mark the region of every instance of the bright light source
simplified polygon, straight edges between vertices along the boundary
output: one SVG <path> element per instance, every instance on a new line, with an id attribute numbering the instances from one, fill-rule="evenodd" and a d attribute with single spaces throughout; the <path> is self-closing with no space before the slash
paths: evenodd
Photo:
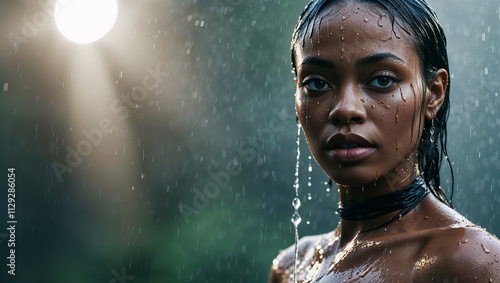
<path id="1" fill-rule="evenodd" d="M 116 0 L 58 0 L 56 4 L 54 13 L 56 25 L 62 34 L 71 41 L 81 44 L 86 44 L 98 40 L 109 32 L 116 21 L 118 9 Z"/>

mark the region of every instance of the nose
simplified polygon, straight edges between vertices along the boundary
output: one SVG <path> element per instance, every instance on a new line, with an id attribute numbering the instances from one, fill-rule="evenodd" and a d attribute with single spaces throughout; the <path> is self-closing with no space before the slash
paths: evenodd
<path id="1" fill-rule="evenodd" d="M 365 107 L 362 95 L 358 89 L 354 86 L 351 85 L 344 88 L 340 88 L 336 98 L 334 98 L 333 107 L 329 114 L 329 119 L 332 123 L 336 125 L 349 124 L 360 124 L 366 121 L 367 116 Z"/>

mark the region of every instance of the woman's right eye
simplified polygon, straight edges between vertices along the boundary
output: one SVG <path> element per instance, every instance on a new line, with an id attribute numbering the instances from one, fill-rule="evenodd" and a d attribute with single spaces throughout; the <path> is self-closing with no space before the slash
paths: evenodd
<path id="1" fill-rule="evenodd" d="M 319 91 L 324 90 L 330 88 L 330 87 L 327 82 L 321 79 L 316 78 L 312 78 L 305 81 L 303 84 L 306 88 L 312 91 Z"/>

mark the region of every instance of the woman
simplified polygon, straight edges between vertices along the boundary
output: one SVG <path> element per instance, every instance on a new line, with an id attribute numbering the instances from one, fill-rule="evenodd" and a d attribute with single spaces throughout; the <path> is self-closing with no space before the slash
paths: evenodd
<path id="1" fill-rule="evenodd" d="M 339 187 L 341 221 L 335 230 L 327 234 L 304 238 L 299 242 L 297 266 L 294 262 L 295 249 L 291 247 L 284 251 L 273 261 L 270 282 L 292 282 L 295 266 L 297 282 L 341 282 L 354 281 L 381 282 L 500 282 L 500 241 L 453 210 L 440 185 L 439 170 L 444 155 L 446 161 L 446 125 L 449 108 L 449 73 L 445 36 L 436 16 L 424 0 L 313 0 L 305 7 L 294 32 L 292 42 L 292 61 L 296 78 L 296 111 L 311 151 L 318 164 Z"/>

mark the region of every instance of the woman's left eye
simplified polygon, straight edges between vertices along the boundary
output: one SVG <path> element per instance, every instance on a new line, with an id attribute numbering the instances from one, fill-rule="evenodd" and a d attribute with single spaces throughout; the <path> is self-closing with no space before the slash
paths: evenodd
<path id="1" fill-rule="evenodd" d="M 394 87 L 394 86 L 399 80 L 391 76 L 377 76 L 369 82 L 368 86 L 378 89 L 388 89 Z"/>

